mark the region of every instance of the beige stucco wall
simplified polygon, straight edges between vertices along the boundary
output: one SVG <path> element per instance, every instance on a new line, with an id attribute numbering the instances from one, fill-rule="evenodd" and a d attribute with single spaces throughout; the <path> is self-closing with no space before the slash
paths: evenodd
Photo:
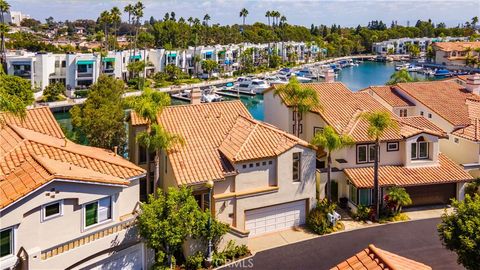
<path id="1" fill-rule="evenodd" d="M 255 194 L 246 196 L 236 197 L 235 215 L 237 220 L 236 227 L 241 230 L 245 230 L 245 212 L 248 210 L 300 200 L 308 199 L 310 210 L 315 204 L 315 153 L 312 149 L 299 146 L 297 146 L 276 157 L 278 164 L 277 173 L 278 190 L 261 194 Z M 302 152 L 301 165 L 301 182 L 292 182 L 292 154 L 295 152 Z"/>
<path id="2" fill-rule="evenodd" d="M 112 225 L 119 222 L 121 216 L 130 214 L 138 207 L 139 191 L 138 180 L 131 180 L 129 187 L 123 187 L 108 185 L 97 185 L 91 184 L 53 181 L 12 205 L 1 211 L 1 229 L 15 226 L 15 255 L 22 248 L 26 250 L 28 254 L 35 253 L 52 247 Z M 103 198 L 112 195 L 112 220 L 90 228 L 84 228 L 83 208 L 83 204 Z M 74 263 L 77 257 L 87 257 L 95 253 L 88 248 L 84 249 L 79 248 L 57 256 L 61 258 L 58 270 Z M 63 200 L 63 215 L 45 221 L 41 221 L 41 206 L 59 200 Z M 118 241 L 122 242 L 122 236 L 117 236 Z M 104 250 L 111 245 L 103 246 Z"/>
<path id="3" fill-rule="evenodd" d="M 444 153 L 456 162 L 460 164 L 476 163 L 480 163 L 480 144 L 475 142 L 458 137 L 454 135 L 449 135 L 449 139 L 443 140 L 440 142 L 441 150 Z M 458 143 L 455 143 L 455 138 L 458 138 Z"/>
<path id="4" fill-rule="evenodd" d="M 290 132 L 292 128 L 290 122 L 291 114 L 289 108 L 285 106 L 282 102 L 280 97 L 274 95 L 274 90 L 270 90 L 264 94 L 264 121 L 273 125 L 285 131 Z"/>

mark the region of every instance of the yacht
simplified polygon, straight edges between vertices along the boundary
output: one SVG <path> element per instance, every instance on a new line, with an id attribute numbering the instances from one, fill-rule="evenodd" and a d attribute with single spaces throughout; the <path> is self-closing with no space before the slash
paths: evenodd
<path id="1" fill-rule="evenodd" d="M 288 83 L 288 79 L 283 79 L 278 76 L 270 76 L 265 78 L 265 81 L 271 85 L 276 84 L 286 84 Z"/>
<path id="2" fill-rule="evenodd" d="M 312 79 L 300 76 L 295 75 L 297 74 L 293 74 L 290 76 L 295 76 L 300 83 L 308 83 L 312 82 Z"/>
<path id="3" fill-rule="evenodd" d="M 298 77 L 303 77 L 312 79 L 316 79 L 317 77 L 315 73 L 310 69 L 306 68 L 304 68 L 295 73 L 297 76 Z"/>
<path id="4" fill-rule="evenodd" d="M 238 91 L 241 92 L 253 94 L 259 94 L 264 93 L 262 92 L 270 87 L 270 85 L 264 80 L 255 79 L 248 81 L 244 81 L 240 83 L 236 86 Z"/>
<path id="5" fill-rule="evenodd" d="M 223 99 L 220 95 L 216 94 L 215 91 L 216 90 L 214 87 L 210 87 L 206 89 L 205 89 L 202 91 L 201 102 L 207 103 L 216 102 L 222 101 Z"/>
<path id="6" fill-rule="evenodd" d="M 406 69 L 410 72 L 418 72 L 422 70 L 422 67 L 413 65 L 408 65 L 410 66 Z"/>
<path id="7" fill-rule="evenodd" d="M 400 70 L 405 70 L 403 69 L 407 70 L 410 66 L 410 64 L 408 63 L 400 63 L 402 64 L 398 64 L 395 66 L 395 70 L 399 71 Z"/>

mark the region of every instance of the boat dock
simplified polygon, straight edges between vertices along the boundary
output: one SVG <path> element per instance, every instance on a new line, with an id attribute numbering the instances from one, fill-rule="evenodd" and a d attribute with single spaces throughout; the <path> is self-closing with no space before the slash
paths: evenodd
<path id="1" fill-rule="evenodd" d="M 241 96 L 238 94 L 234 94 L 230 92 L 224 91 L 216 91 L 217 94 L 220 95 L 233 98 L 238 98 Z"/>

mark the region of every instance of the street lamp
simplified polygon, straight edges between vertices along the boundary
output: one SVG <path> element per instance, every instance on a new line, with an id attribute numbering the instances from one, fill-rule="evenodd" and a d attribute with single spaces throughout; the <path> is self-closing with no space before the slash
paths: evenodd
<path id="1" fill-rule="evenodd" d="M 213 180 L 209 180 L 205 185 L 209 190 L 209 211 L 208 230 L 209 234 L 208 241 L 208 251 L 207 262 L 210 264 L 212 261 L 212 239 L 211 235 L 212 215 L 212 208 L 211 204 L 212 192 L 214 185 L 214 184 Z"/>

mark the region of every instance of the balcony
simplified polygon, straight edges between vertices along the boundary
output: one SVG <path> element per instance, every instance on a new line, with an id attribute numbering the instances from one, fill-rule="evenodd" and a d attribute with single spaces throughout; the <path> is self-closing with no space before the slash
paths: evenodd
<path id="1" fill-rule="evenodd" d="M 93 76 L 93 72 L 78 72 L 77 74 L 78 78 L 92 78 Z"/>
<path id="2" fill-rule="evenodd" d="M 14 70 L 14 75 L 17 76 L 24 78 L 30 79 L 31 77 L 31 71 L 29 70 Z"/>

